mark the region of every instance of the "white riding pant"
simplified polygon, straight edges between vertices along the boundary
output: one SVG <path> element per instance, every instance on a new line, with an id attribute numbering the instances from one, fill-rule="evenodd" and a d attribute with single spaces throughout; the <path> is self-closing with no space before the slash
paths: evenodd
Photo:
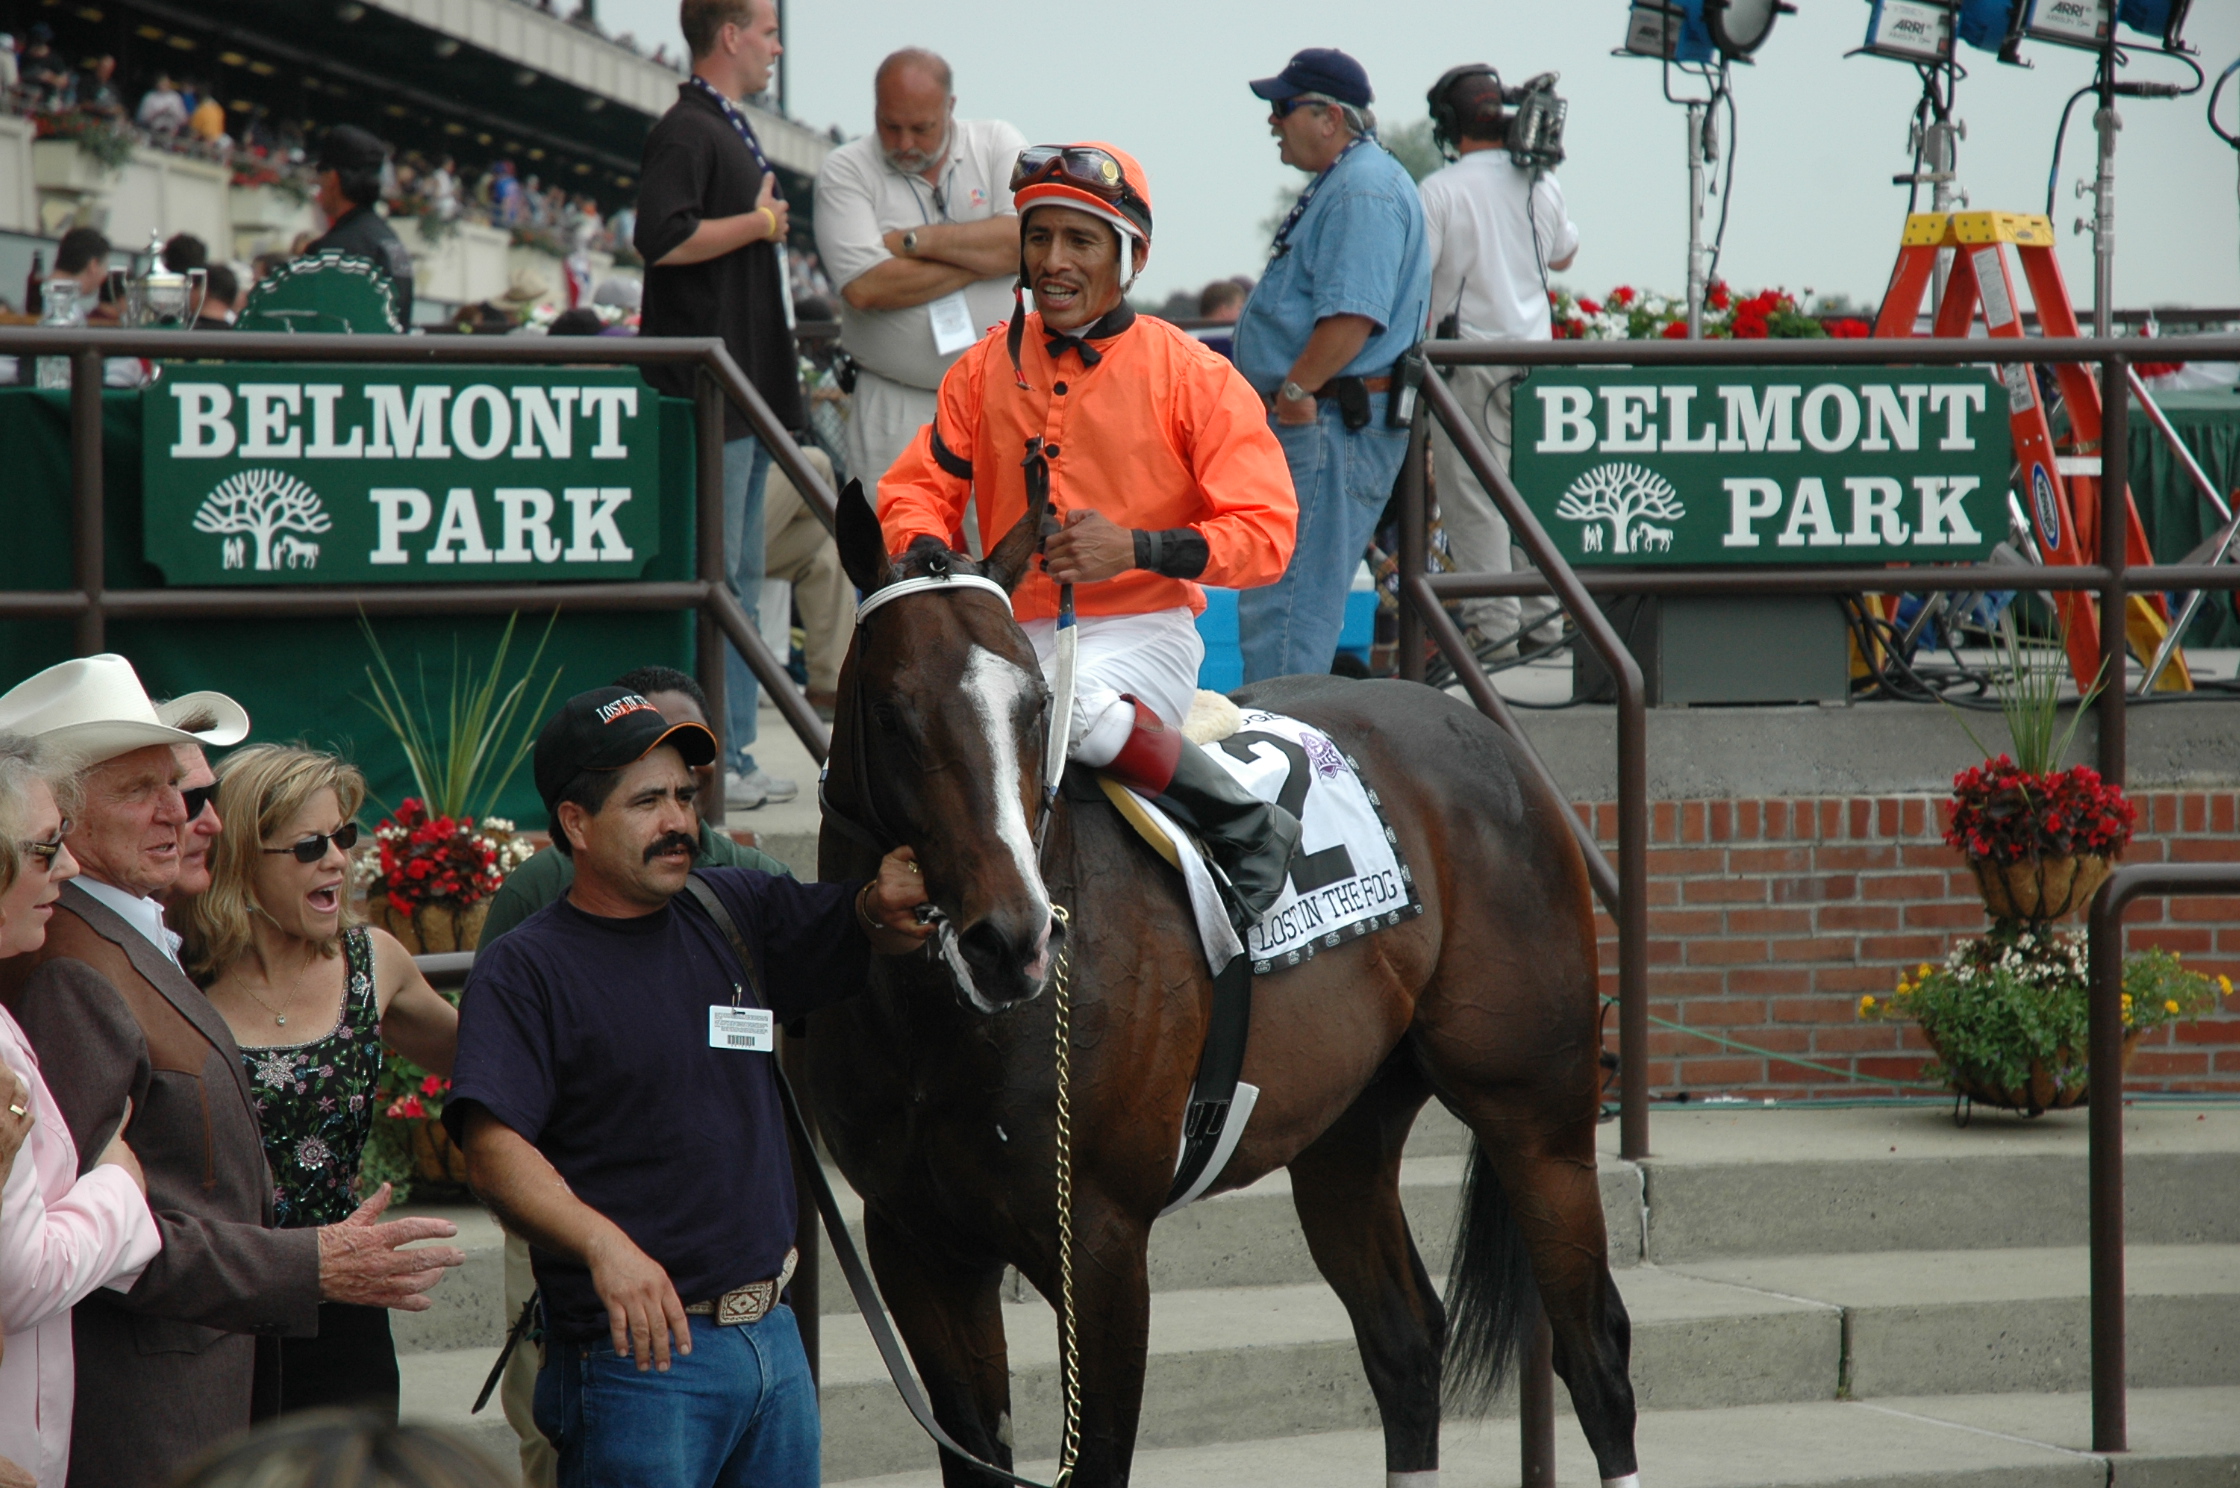
<path id="1" fill-rule="evenodd" d="M 1068 758 L 1094 768 L 1108 764 L 1120 753 L 1135 725 L 1134 707 L 1120 696 L 1125 692 L 1143 701 L 1170 726 L 1180 729 L 1194 700 L 1204 649 L 1191 609 L 1181 607 L 1142 614 L 1077 617 L 1076 697 Z M 1048 619 L 1023 623 L 1047 680 L 1055 685 L 1057 624 Z"/>

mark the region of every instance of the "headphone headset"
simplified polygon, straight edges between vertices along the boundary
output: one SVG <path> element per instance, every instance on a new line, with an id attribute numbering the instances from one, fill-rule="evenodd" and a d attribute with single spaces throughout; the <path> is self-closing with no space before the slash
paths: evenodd
<path id="1" fill-rule="evenodd" d="M 1474 63 L 1451 67 L 1433 84 L 1426 96 L 1433 128 L 1433 139 L 1436 146 L 1451 158 L 1464 134 L 1464 127 L 1500 126 L 1502 119 L 1503 88 L 1497 70 L 1488 64 Z M 1491 96 L 1493 117 L 1488 121 L 1481 113 L 1468 120 L 1461 118 L 1451 96 L 1456 85 L 1464 79 L 1476 76 L 1491 78 L 1493 85 Z"/>

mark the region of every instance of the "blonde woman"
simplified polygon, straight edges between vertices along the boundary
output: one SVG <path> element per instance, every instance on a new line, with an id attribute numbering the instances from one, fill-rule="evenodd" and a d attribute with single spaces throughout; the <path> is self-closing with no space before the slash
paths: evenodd
<path id="1" fill-rule="evenodd" d="M 388 933 L 353 923 L 346 903 L 348 863 L 366 787 L 357 769 L 330 755 L 290 746 L 257 745 L 238 750 L 219 765 L 217 807 L 224 826 L 210 851 L 211 886 L 185 907 L 183 961 L 235 1035 L 255 1098 L 275 1185 L 276 1226 L 321 1227 L 346 1221 L 360 1204 L 356 1178 L 374 1114 L 386 1043 L 433 1071 L 449 1074 L 456 1047 L 457 1011 L 420 976 L 409 953 Z M 400 1387 L 386 1308 L 322 1301 L 316 1339 L 282 1339 L 259 1350 L 254 1417 L 332 1405 L 368 1406 L 395 1421 Z"/>
<path id="2" fill-rule="evenodd" d="M 0 1010 L 0 1146 L 8 1160 L 0 1196 L 0 1322 L 7 1336 L 0 1377 L 0 1485 L 63 1485 L 68 1472 L 75 1373 L 71 1308 L 105 1285 L 127 1291 L 162 1247 L 139 1165 L 120 1135 L 130 1118 L 129 1102 L 97 1133 L 102 1155 L 84 1176 L 79 1176 L 79 1149 L 13 1014 Z M 79 868 L 63 840 L 70 829 L 53 787 L 68 781 L 30 739 L 0 731 L 0 962 L 42 947 L 55 900 Z"/>

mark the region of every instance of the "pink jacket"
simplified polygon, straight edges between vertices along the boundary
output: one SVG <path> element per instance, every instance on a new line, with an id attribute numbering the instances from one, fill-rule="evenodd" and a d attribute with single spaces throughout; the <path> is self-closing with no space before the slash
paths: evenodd
<path id="1" fill-rule="evenodd" d="M 137 1185 L 123 1170 L 109 1164 L 78 1177 L 78 1151 L 40 1073 L 38 1061 L 15 1017 L 0 1007 L 0 1060 L 25 1079 L 35 1123 L 0 1194 L 0 1321 L 6 1329 L 5 1355 L 0 1360 L 0 1454 L 32 1473 L 44 1488 L 62 1488 L 68 1472 L 74 1380 L 71 1308 L 104 1285 L 128 1289 L 161 1248 L 157 1225 Z"/>

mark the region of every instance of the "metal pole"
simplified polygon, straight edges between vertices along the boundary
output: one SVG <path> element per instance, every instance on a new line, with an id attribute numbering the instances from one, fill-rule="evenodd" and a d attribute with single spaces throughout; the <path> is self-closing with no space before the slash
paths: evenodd
<path id="1" fill-rule="evenodd" d="M 695 575 L 712 590 L 726 585 L 723 480 L 725 407 L 722 393 L 712 373 L 703 367 L 695 379 Z M 718 763 L 729 759 L 726 642 L 712 604 L 702 603 L 695 611 L 695 667 L 706 701 L 709 726 L 719 740 Z M 713 801 L 701 803 L 701 816 L 720 828 L 725 822 L 726 806 L 720 767 Z"/>
<path id="2" fill-rule="evenodd" d="M 1932 188 L 1932 211 L 1938 214 L 1949 214 L 1957 204 L 1956 175 L 1957 141 L 1964 128 L 1946 114 L 1934 115 L 1925 132 L 1924 141 Z M 1953 249 L 1939 249 L 1933 274 L 1933 305 L 1942 306 L 1950 274 Z"/>
<path id="3" fill-rule="evenodd" d="M 1520 1439 L 1522 1488 L 1555 1488 L 1555 1401 L 1552 1356 L 1552 1330 L 1543 1312 L 1534 1325 L 1520 1374 Z"/>
<path id="4" fill-rule="evenodd" d="M 1420 408 L 1411 427 L 1410 439 L 1404 459 L 1401 495 L 1399 574 L 1401 590 L 1396 631 L 1398 675 L 1405 680 L 1423 682 L 1425 671 L 1423 623 L 1406 591 L 1409 581 L 1428 572 L 1428 485 L 1425 472 L 1429 459 L 1429 418 Z M 1439 375 L 1427 367 L 1425 377 Z"/>
<path id="5" fill-rule="evenodd" d="M 2115 168 L 2116 136 L 2122 126 L 2115 107 L 2115 27 L 2111 24 L 2099 71 L 2099 107 L 2093 115 L 2098 144 L 2093 233 L 2095 280 L 2094 334 L 2102 339 L 2112 335 L 2114 298 L 2115 216 Z"/>
<path id="6" fill-rule="evenodd" d="M 1703 307 L 1706 293 L 1702 239 L 1706 184 L 1705 137 L 1707 106 L 1699 101 L 1687 104 L 1687 130 L 1689 197 L 1689 228 L 1687 270 L 1687 320 L 1688 340 L 1701 340 Z"/>
<path id="7" fill-rule="evenodd" d="M 2101 371 L 2103 397 L 2099 556 L 2109 578 L 2100 599 L 2101 691 L 2099 697 L 2099 770 L 2106 780 L 2121 787 L 2126 781 L 2126 644 L 2127 590 L 2126 573 L 2129 503 L 2127 485 L 2128 433 L 2127 362 L 2120 354 L 2103 361 Z"/>
<path id="8" fill-rule="evenodd" d="M 76 617 L 75 647 L 81 657 L 106 651 L 104 599 L 105 577 L 105 481 L 103 461 L 103 360 L 98 350 L 83 348 L 71 352 L 70 437 L 71 448 L 73 573 L 74 586 L 85 596 L 87 607 Z"/>
<path id="9" fill-rule="evenodd" d="M 2088 1011 L 2088 1123 L 2089 1301 L 2093 1450 L 2127 1451 L 2125 1275 L 2122 1140 L 2122 907 L 2136 889 L 2131 877 L 2138 869 L 2120 870 L 2098 890 L 2090 915 L 2089 951 L 2091 976 Z"/>

